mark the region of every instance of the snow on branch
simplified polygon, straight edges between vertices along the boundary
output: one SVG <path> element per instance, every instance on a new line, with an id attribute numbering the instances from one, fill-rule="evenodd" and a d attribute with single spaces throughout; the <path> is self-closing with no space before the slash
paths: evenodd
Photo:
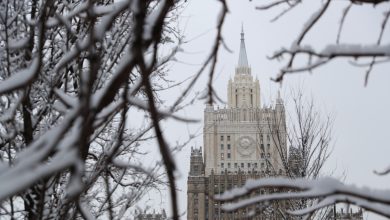
<path id="1" fill-rule="evenodd" d="M 272 178 L 253 180 L 248 180 L 243 187 L 234 189 L 226 192 L 215 197 L 218 201 L 231 202 L 223 204 L 223 209 L 227 211 L 233 211 L 259 203 L 264 203 L 272 201 L 295 199 L 317 199 L 320 201 L 309 207 L 298 210 L 290 211 L 291 214 L 298 215 L 304 215 L 309 214 L 317 210 L 331 205 L 340 202 L 348 203 L 356 205 L 383 216 L 390 217 L 390 190 L 376 190 L 365 187 L 358 187 L 354 185 L 346 185 L 339 181 L 333 178 L 321 178 L 316 180 L 298 179 L 291 179 L 279 177 L 280 178 Z M 259 195 L 249 198 L 243 198 L 252 192 L 263 188 L 276 188 L 281 190 L 277 193 Z"/>
<path id="2" fill-rule="evenodd" d="M 210 100 L 214 94 L 212 82 L 220 44 L 224 45 L 222 35 L 222 26 L 227 10 L 226 1 L 220 0 L 222 7 L 218 22 L 216 38 L 210 54 L 192 82 L 175 98 L 176 102 L 166 110 L 158 102 L 161 87 L 169 87 L 166 76 L 169 71 L 167 65 L 180 50 L 180 42 L 166 41 L 165 37 L 181 38 L 176 23 L 181 1 L 165 0 L 159 1 L 126 0 L 97 2 L 85 0 L 72 2 L 60 1 L 24 1 L 16 0 L 11 4 L 0 4 L 2 38 L 6 44 L 0 52 L 0 96 L 0 143 L 0 214 L 12 218 L 49 219 L 53 218 L 65 219 L 69 216 L 91 219 L 103 216 L 125 216 L 126 211 L 150 188 L 164 184 L 169 186 L 173 219 L 179 219 L 175 171 L 176 165 L 173 155 L 179 147 L 170 146 L 163 133 L 162 119 L 171 118 L 186 123 L 196 121 L 176 114 L 201 74 L 210 63 L 209 84 Z M 154 161 L 159 168 L 149 170 L 140 165 L 138 157 L 144 154 L 143 143 L 156 140 L 163 161 Z M 139 127 L 127 122 L 135 116 L 130 113 L 135 108 L 150 116 Z M 168 56 L 160 49 L 164 43 L 175 48 Z M 127 191 L 126 185 L 137 189 L 118 198 L 117 190 Z M 12 207 L 21 207 L 25 212 L 14 211 Z M 126 164 L 117 162 L 125 158 Z"/>
<path id="3" fill-rule="evenodd" d="M 5 80 L 1 82 L 0 83 L 0 95 L 6 93 L 22 88 L 32 82 L 33 79 L 37 76 L 40 66 L 40 59 L 39 57 L 35 57 L 32 61 L 29 67 L 21 70 L 21 71 L 15 73 Z"/>
<path id="4" fill-rule="evenodd" d="M 286 54 L 304 54 L 311 55 L 317 57 L 323 58 L 346 57 L 356 57 L 354 58 L 363 57 L 370 57 L 374 56 L 383 57 L 390 57 L 390 44 L 382 45 L 377 45 L 375 44 L 371 45 L 349 44 L 332 44 L 326 46 L 323 50 L 317 51 L 313 49 L 309 46 L 294 46 L 289 49 L 282 49 L 273 53 L 275 54 L 269 58 L 273 59 L 277 58 Z"/>
<path id="5" fill-rule="evenodd" d="M 321 66 L 329 63 L 333 60 L 342 57 L 350 58 L 354 59 L 359 58 L 371 58 L 372 60 L 366 71 L 365 78 L 365 84 L 367 84 L 369 75 L 375 64 L 380 63 L 376 61 L 376 57 L 390 57 L 390 51 L 389 44 L 380 44 L 385 31 L 389 27 L 386 25 L 390 15 L 390 11 L 385 11 L 383 21 L 381 25 L 378 25 L 379 31 L 378 39 L 376 45 L 372 45 L 364 43 L 352 45 L 348 44 L 340 44 L 341 33 L 345 27 L 346 20 L 352 7 L 357 5 L 368 4 L 375 5 L 379 4 L 382 5 L 389 4 L 390 0 L 350 0 L 348 5 L 342 10 L 340 22 L 337 32 L 336 40 L 335 44 L 329 43 L 323 50 L 317 51 L 312 49 L 312 45 L 302 45 L 304 38 L 309 38 L 310 36 L 309 32 L 316 27 L 319 28 L 318 22 L 325 17 L 326 17 L 331 0 L 327 0 L 315 11 L 313 11 L 311 16 L 306 19 L 301 30 L 294 41 L 289 48 L 284 48 L 275 52 L 269 59 L 277 59 L 287 54 L 289 57 L 280 71 L 273 80 L 277 82 L 281 82 L 286 74 L 311 71 Z M 287 0 L 270 0 L 266 5 L 255 7 L 260 10 L 272 10 L 278 6 L 287 6 L 273 21 L 282 16 L 287 12 L 295 8 L 299 4 L 307 4 L 306 2 L 298 0 L 289 1 Z M 299 55 L 307 55 L 307 65 L 301 66 L 297 66 L 296 61 L 296 57 Z M 380 12 L 381 10 L 378 6 L 376 11 Z M 319 59 L 312 61 L 312 58 L 319 58 Z"/>
<path id="6" fill-rule="evenodd" d="M 310 71 L 315 68 L 327 63 L 331 60 L 338 57 L 351 57 L 355 58 L 372 57 L 390 57 L 390 44 L 384 45 L 376 45 L 378 44 L 370 45 L 346 44 L 335 44 L 326 46 L 323 50 L 317 51 L 308 46 L 298 46 L 294 45 L 292 48 L 288 49 L 284 48 L 280 50 L 275 52 L 273 56 L 270 57 L 270 59 L 276 59 L 284 55 L 288 55 L 292 58 L 298 55 L 307 55 L 313 58 L 319 58 L 316 60 L 312 61 L 307 65 L 299 67 L 294 66 L 290 65 L 286 67 L 281 69 L 281 73 L 279 73 L 275 79 L 277 81 L 281 81 L 286 73 L 295 73 L 299 72 Z"/>

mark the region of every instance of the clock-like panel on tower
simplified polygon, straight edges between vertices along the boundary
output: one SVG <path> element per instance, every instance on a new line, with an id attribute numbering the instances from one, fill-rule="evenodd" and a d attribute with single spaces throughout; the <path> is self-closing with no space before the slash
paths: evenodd
<path id="1" fill-rule="evenodd" d="M 242 136 L 238 139 L 237 144 L 238 142 L 237 150 L 240 155 L 244 157 L 249 157 L 254 153 L 255 149 L 255 142 L 253 138 L 249 136 L 245 135 L 247 136 Z"/>

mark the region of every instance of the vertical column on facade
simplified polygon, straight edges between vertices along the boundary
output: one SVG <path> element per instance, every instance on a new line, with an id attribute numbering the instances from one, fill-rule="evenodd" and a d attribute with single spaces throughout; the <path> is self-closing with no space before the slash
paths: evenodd
<path id="1" fill-rule="evenodd" d="M 206 189 L 205 184 L 205 180 L 206 179 L 202 178 L 198 188 L 199 189 L 198 194 L 199 199 L 198 197 L 199 205 L 198 203 L 199 214 L 200 218 L 198 219 L 205 219 L 205 199 L 206 201 L 205 195 L 205 191 Z"/>
<path id="2" fill-rule="evenodd" d="M 193 179 L 190 177 L 189 176 L 187 187 L 188 188 L 187 191 L 187 219 L 190 220 L 194 220 L 194 205 L 193 186 Z"/>
<path id="3" fill-rule="evenodd" d="M 215 186 L 214 188 L 215 183 L 214 174 L 214 170 L 211 170 L 211 173 L 209 177 L 209 195 L 209 199 L 208 204 L 209 208 L 208 209 L 209 215 L 208 215 L 210 219 L 214 218 L 215 211 L 214 208 L 214 194 Z"/>

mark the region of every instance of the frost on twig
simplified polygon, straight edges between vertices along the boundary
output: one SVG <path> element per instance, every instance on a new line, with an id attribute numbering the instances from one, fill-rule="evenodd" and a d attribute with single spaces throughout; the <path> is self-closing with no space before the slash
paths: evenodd
<path id="1" fill-rule="evenodd" d="M 275 201 L 295 199 L 318 199 L 318 202 L 308 207 L 299 210 L 289 211 L 294 215 L 307 215 L 319 209 L 341 202 L 353 204 L 386 217 L 390 217 L 390 190 L 375 190 L 359 187 L 352 185 L 346 185 L 335 179 L 331 178 L 321 178 L 316 180 L 277 178 L 267 178 L 269 179 L 248 180 L 243 187 L 229 191 L 217 196 L 216 199 L 220 201 L 224 201 L 223 209 L 227 211 L 234 211 L 254 204 Z M 275 188 L 280 189 L 279 193 L 260 195 L 246 199 L 244 196 L 250 195 L 251 192 L 264 188 Z M 238 201 L 239 198 L 245 198 Z"/>
<path id="2" fill-rule="evenodd" d="M 341 44 L 340 41 L 342 32 L 345 27 L 346 20 L 348 19 L 349 12 L 354 5 L 385 5 L 389 6 L 390 2 L 387 0 L 351 0 L 348 5 L 342 10 L 340 22 L 337 33 L 335 44 L 329 43 L 326 48 L 320 51 L 316 51 L 307 48 L 313 48 L 313 45 L 303 45 L 303 40 L 310 37 L 310 30 L 319 27 L 318 23 L 326 16 L 331 0 L 328 0 L 320 6 L 318 10 L 313 12 L 311 16 L 306 21 L 296 38 L 289 48 L 284 48 L 276 52 L 269 59 L 278 59 L 283 56 L 288 56 L 287 61 L 273 80 L 277 82 L 281 82 L 286 74 L 305 72 L 310 72 L 315 69 L 329 63 L 334 60 L 341 57 L 347 58 L 351 58 L 354 60 L 361 58 L 371 58 L 372 60 L 366 71 L 365 78 L 365 84 L 367 84 L 369 76 L 375 64 L 377 64 L 376 59 L 381 57 L 390 58 L 390 49 L 388 44 L 382 44 L 382 38 L 385 31 L 388 27 L 386 24 L 389 18 L 389 11 L 385 12 L 382 24 L 378 26 L 380 33 L 379 32 L 377 43 L 374 45 L 363 43 L 354 45 L 350 45 L 346 43 Z M 262 6 L 258 6 L 257 9 L 264 10 L 276 10 L 273 8 L 279 8 L 285 5 L 285 9 L 277 16 L 277 19 L 283 16 L 287 12 L 293 10 L 298 4 L 305 4 L 304 2 L 297 0 L 293 1 L 283 0 L 272 0 Z M 296 61 L 298 56 L 304 57 L 308 60 L 307 65 L 297 66 Z M 376 11 L 380 12 L 379 7 Z M 313 57 L 318 59 L 313 59 Z"/>

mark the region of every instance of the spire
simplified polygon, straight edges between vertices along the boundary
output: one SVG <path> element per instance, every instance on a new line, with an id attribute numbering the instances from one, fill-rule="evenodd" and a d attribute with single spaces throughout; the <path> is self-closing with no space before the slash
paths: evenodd
<path id="1" fill-rule="evenodd" d="M 249 67 L 247 57 L 245 45 L 244 33 L 243 26 L 242 24 L 241 37 L 240 51 L 239 53 L 238 68 L 243 67 Z"/>
<path id="2" fill-rule="evenodd" d="M 240 50 L 239 55 L 238 64 L 236 68 L 236 74 L 251 74 L 251 69 L 248 64 L 248 61 L 246 52 L 244 34 L 243 26 L 242 24 L 241 35 L 241 39 Z"/>
<path id="3" fill-rule="evenodd" d="M 276 104 L 278 105 L 279 104 L 283 105 L 283 101 L 281 97 L 280 90 L 278 90 L 278 94 L 276 100 Z"/>

